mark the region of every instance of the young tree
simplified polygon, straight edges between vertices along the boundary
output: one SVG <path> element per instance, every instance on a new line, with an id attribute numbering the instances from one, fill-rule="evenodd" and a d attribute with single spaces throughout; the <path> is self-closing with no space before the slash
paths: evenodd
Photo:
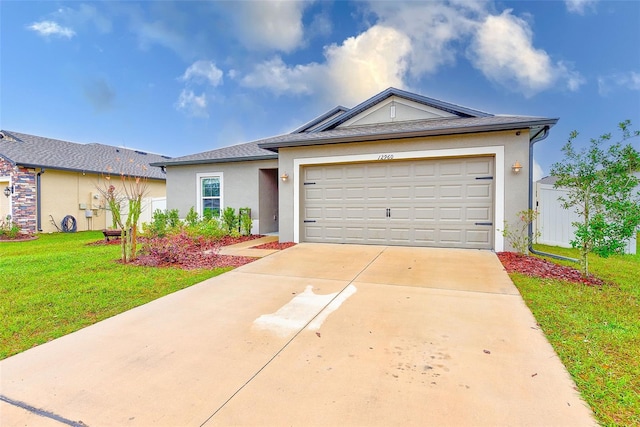
<path id="1" fill-rule="evenodd" d="M 135 259 L 136 255 L 137 239 L 137 227 L 142 210 L 142 201 L 148 191 L 148 181 L 146 177 L 128 175 L 124 173 L 120 173 L 120 188 L 118 188 L 112 183 L 110 175 L 105 176 L 102 184 L 95 186 L 105 199 L 112 213 L 113 221 L 113 226 L 121 228 L 121 258 L 123 263 L 129 262 Z M 122 211 L 125 203 L 128 203 L 128 211 L 124 221 Z M 147 170 L 143 165 L 142 169 Z"/>
<path id="2" fill-rule="evenodd" d="M 633 173 L 640 170 L 640 153 L 625 141 L 640 134 L 639 130 L 632 133 L 630 120 L 626 120 L 618 125 L 622 135 L 620 141 L 612 142 L 610 133 L 591 140 L 588 148 L 577 151 L 573 144 L 578 136 L 578 131 L 571 132 L 569 139 L 563 148 L 564 160 L 552 165 L 551 174 L 559 179 L 555 182 L 555 188 L 565 188 L 568 192 L 567 196 L 560 198 L 565 209 L 572 208 L 581 217 L 581 221 L 572 223 L 576 228 L 575 236 L 571 243 L 573 247 L 579 249 L 583 275 L 589 275 L 588 254 L 593 252 L 604 257 L 623 252 L 626 244 L 636 231 L 640 221 L 640 193 L 637 189 L 640 181 Z"/>

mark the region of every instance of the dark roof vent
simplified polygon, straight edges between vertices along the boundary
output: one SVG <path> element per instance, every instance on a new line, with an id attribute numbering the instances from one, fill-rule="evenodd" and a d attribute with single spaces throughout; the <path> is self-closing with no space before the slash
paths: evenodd
<path id="1" fill-rule="evenodd" d="M 142 151 L 135 150 L 135 153 L 143 155 L 147 155 L 147 153 Z"/>

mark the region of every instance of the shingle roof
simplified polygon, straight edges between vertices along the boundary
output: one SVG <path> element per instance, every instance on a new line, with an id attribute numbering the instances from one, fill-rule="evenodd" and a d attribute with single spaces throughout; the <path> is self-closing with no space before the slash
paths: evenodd
<path id="1" fill-rule="evenodd" d="M 249 142 L 208 151 L 191 155 L 174 158 L 153 163 L 154 166 L 179 165 L 207 163 L 215 162 L 219 163 L 243 161 L 260 160 L 277 159 L 278 155 L 271 151 L 260 148 L 256 142 Z"/>
<path id="2" fill-rule="evenodd" d="M 150 166 L 150 163 L 168 159 L 164 156 L 125 148 L 106 145 L 96 143 L 82 144 L 37 136 L 11 131 L 2 131 L 4 138 L 0 139 L 0 155 L 14 164 L 27 167 L 37 167 L 73 171 L 82 171 L 92 173 L 111 173 L 116 174 L 123 173 L 135 176 L 142 176 L 154 179 L 167 179 L 161 168 Z"/>
<path id="3" fill-rule="evenodd" d="M 287 134 L 256 141 L 261 148 L 276 151 L 280 148 L 287 147 L 335 143 L 356 142 L 414 137 L 421 136 L 436 136 L 495 131 L 529 128 L 554 125 L 558 119 L 526 116 L 488 116 L 484 117 L 431 119 L 411 121 L 405 121 L 359 126 L 355 126 L 317 132 L 297 134 Z"/>

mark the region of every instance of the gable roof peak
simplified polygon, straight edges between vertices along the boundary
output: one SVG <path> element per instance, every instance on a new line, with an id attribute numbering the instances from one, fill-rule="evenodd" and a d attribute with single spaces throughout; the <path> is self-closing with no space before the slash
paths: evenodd
<path id="1" fill-rule="evenodd" d="M 387 99 L 394 96 L 448 112 L 462 118 L 485 117 L 491 117 L 493 114 L 488 113 L 439 100 L 392 87 L 390 87 L 385 90 L 377 94 L 354 107 L 340 115 L 313 129 L 309 132 L 321 132 L 326 130 L 335 129 L 336 127 L 366 110 Z"/>

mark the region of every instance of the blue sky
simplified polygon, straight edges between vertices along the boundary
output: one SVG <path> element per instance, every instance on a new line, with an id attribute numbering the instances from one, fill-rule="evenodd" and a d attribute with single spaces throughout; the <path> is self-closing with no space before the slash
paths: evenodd
<path id="1" fill-rule="evenodd" d="M 549 138 L 536 146 L 537 175 L 548 174 L 551 164 L 562 159 L 560 150 L 571 130 L 579 130 L 582 142 L 615 129 L 618 122 L 629 118 L 640 130 L 640 2 L 593 0 L 549 1 L 402 1 L 374 2 L 320 1 L 158 2 L 0 1 L 0 128 L 82 143 L 97 142 L 176 156 L 186 155 L 288 132 L 337 105 L 350 107 L 391 86 L 491 113 L 560 117 Z"/>

